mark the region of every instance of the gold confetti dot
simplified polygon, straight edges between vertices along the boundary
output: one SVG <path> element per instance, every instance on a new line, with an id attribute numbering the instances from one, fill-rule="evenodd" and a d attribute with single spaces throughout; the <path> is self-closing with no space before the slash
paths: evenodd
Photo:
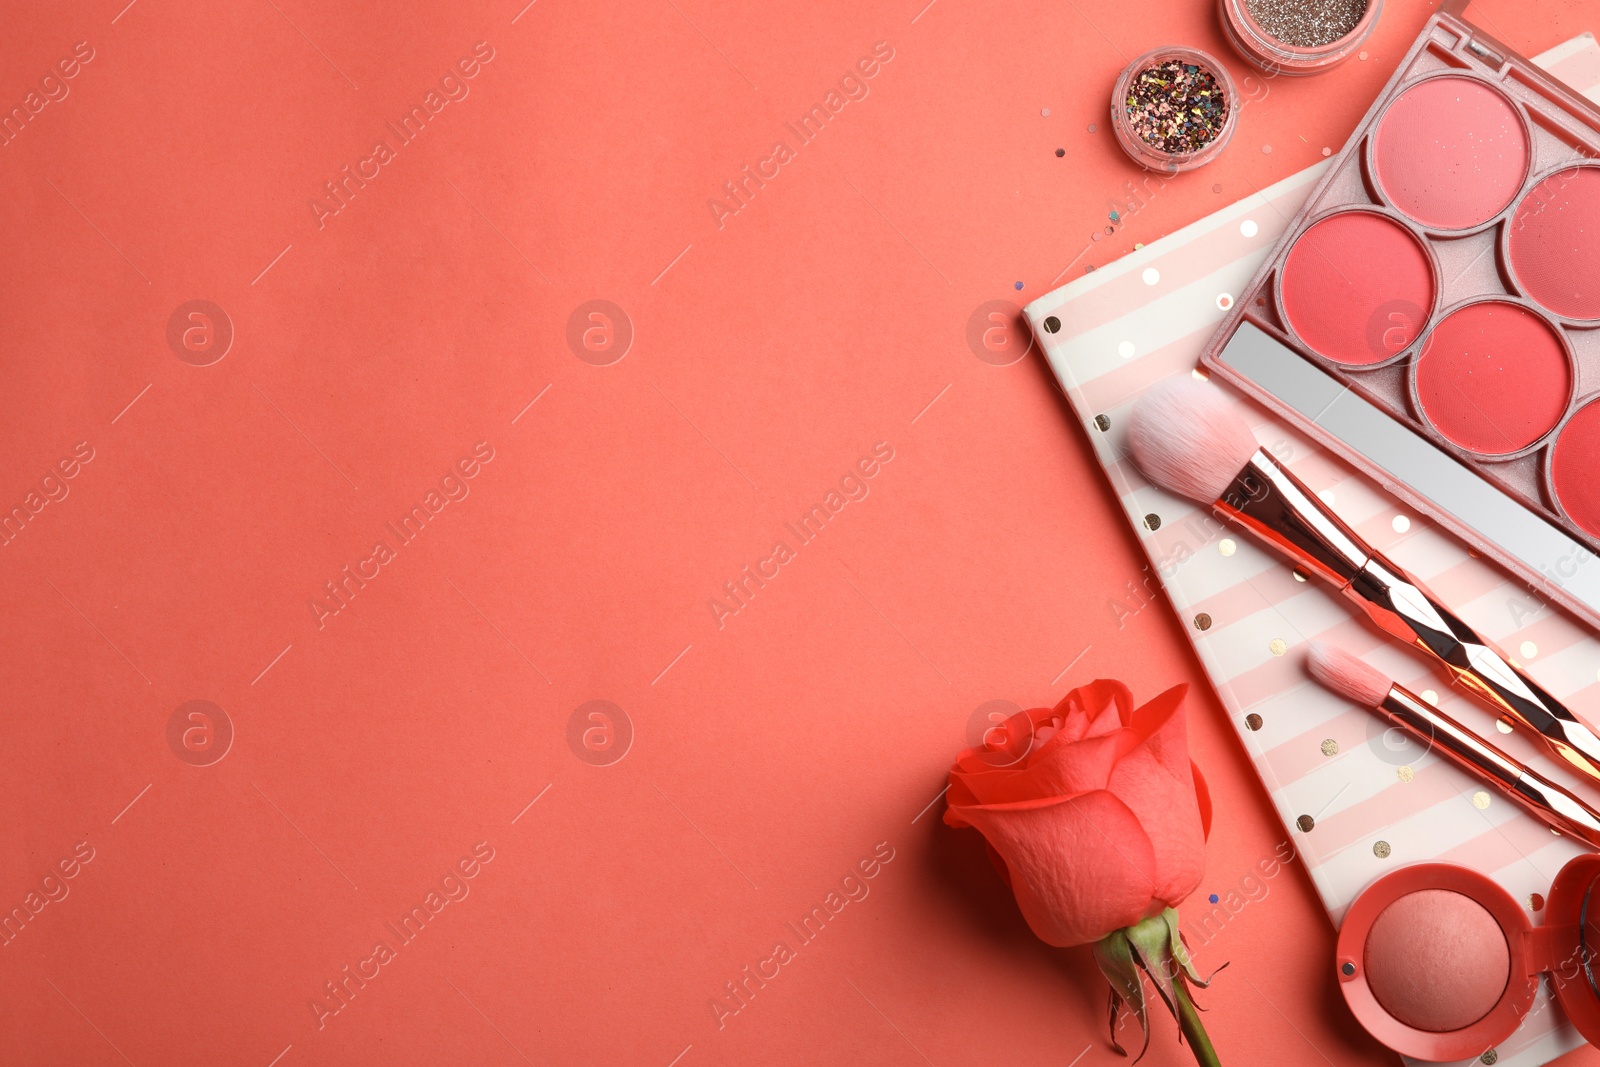
<path id="1" fill-rule="evenodd" d="M 1252 713 L 1247 715 L 1245 721 L 1248 729 L 1252 731 L 1257 731 L 1261 729 L 1263 725 L 1263 718 L 1258 714 Z"/>
<path id="2" fill-rule="evenodd" d="M 1408 765 L 1404 765 L 1397 769 L 1397 777 L 1401 783 L 1408 783 L 1412 781 L 1414 777 L 1414 771 L 1412 767 Z"/>
<path id="3" fill-rule="evenodd" d="M 1308 815 L 1300 815 L 1295 823 L 1302 832 L 1309 832 L 1314 829 L 1315 822 L 1312 816 Z"/>
<path id="4" fill-rule="evenodd" d="M 1324 755 L 1330 757 L 1337 755 L 1339 748 L 1338 742 L 1334 739 L 1329 738 L 1322 741 L 1320 747 L 1321 750 Z"/>
<path id="5" fill-rule="evenodd" d="M 1379 858 L 1388 858 L 1391 854 L 1392 850 L 1390 844 L 1382 839 L 1373 844 L 1373 854 Z"/>
<path id="6" fill-rule="evenodd" d="M 1218 550 L 1221 555 L 1225 557 L 1230 557 L 1237 551 L 1237 543 L 1232 538 L 1223 538 L 1218 545 Z"/>
<path id="7" fill-rule="evenodd" d="M 1472 802 L 1474 806 L 1480 810 L 1485 810 L 1490 806 L 1492 798 L 1488 792 L 1480 790 L 1474 793 L 1472 797 Z"/>
<path id="8" fill-rule="evenodd" d="M 1144 524 L 1148 530 L 1153 532 L 1159 530 L 1162 523 L 1160 516 L 1154 513 L 1149 513 L 1144 518 Z"/>
<path id="9" fill-rule="evenodd" d="M 1532 641 L 1523 641 L 1520 646 L 1520 653 L 1524 659 L 1531 659 L 1537 657 L 1539 650 L 1537 645 Z"/>
<path id="10" fill-rule="evenodd" d="M 1287 644 L 1280 638 L 1274 638 L 1269 643 L 1268 648 L 1274 656 L 1283 656 L 1287 650 Z"/>
<path id="11" fill-rule="evenodd" d="M 1498 731 L 1503 734 L 1508 734 L 1512 733 L 1514 728 L 1511 722 L 1504 718 L 1497 720 L 1495 724 Z"/>
<path id="12" fill-rule="evenodd" d="M 1437 707 L 1439 699 L 1438 693 L 1432 689 L 1425 689 L 1420 694 L 1421 698 L 1426 702 Z"/>
<path id="13" fill-rule="evenodd" d="M 1208 630 L 1212 624 L 1212 618 L 1208 613 L 1202 612 L 1196 615 L 1193 621 L 1196 628 L 1202 631 Z"/>
<path id="14" fill-rule="evenodd" d="M 1536 892 L 1530 894 L 1527 899 L 1527 903 L 1529 910 L 1536 912 L 1541 911 L 1545 905 L 1546 901 L 1542 894 Z"/>
<path id="15" fill-rule="evenodd" d="M 1498 1054 L 1496 1049 L 1489 1049 L 1480 1056 L 1481 1063 L 1488 1065 L 1495 1065 L 1498 1061 Z M 1362 53 L 1361 58 L 1366 58 L 1366 53 Z"/>
<path id="16" fill-rule="evenodd" d="M 1100 414 L 1095 417 L 1095 426 L 1102 432 L 1108 431 L 1111 424 L 1109 417 L 1104 414 Z"/>
<path id="17" fill-rule="evenodd" d="M 1292 571 L 1295 582 L 1304 583 L 1308 580 L 1307 574 L 1301 567 L 1297 567 Z"/>

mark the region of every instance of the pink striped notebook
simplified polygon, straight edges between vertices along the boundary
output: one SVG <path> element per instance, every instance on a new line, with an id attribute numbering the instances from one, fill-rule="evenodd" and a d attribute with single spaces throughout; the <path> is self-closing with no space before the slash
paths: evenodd
<path id="1" fill-rule="evenodd" d="M 1322 175 L 1319 164 L 1033 301 L 1025 313 L 1076 415 L 1082 420 L 1122 504 L 1334 922 L 1364 886 L 1401 866 L 1430 860 L 1462 863 L 1492 876 L 1526 905 L 1537 923 L 1553 877 L 1581 847 L 1558 836 L 1454 767 L 1386 730 L 1380 719 L 1309 682 L 1303 668 L 1304 644 L 1322 635 L 1338 641 L 1557 781 L 1572 778 L 1521 737 L 1501 735 L 1489 713 L 1453 693 L 1408 654 L 1386 644 L 1323 586 L 1298 582 L 1282 562 L 1196 506 L 1148 485 L 1126 456 L 1123 433 L 1127 412 L 1144 389 L 1168 375 L 1193 372 L 1201 350 Z M 1600 640 L 1566 616 L 1542 607 L 1524 586 L 1403 507 L 1383 490 L 1254 405 L 1240 401 L 1260 440 L 1376 547 L 1417 575 L 1471 624 L 1518 658 L 1537 681 L 1600 724 Z M 1520 1029 L 1496 1050 L 1501 1067 L 1535 1067 L 1583 1043 L 1544 986 Z M 1588 33 L 1534 58 L 1544 68 L 1600 103 L 1600 48 Z M 1052 316 L 1062 324 L 1054 334 L 1042 326 Z"/>

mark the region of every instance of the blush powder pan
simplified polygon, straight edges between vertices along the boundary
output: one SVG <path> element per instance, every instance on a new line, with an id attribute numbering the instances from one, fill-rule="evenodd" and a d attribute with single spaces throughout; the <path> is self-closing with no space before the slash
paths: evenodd
<path id="1" fill-rule="evenodd" d="M 1311 225 L 1291 247 L 1280 275 L 1278 294 L 1282 313 L 1291 329 L 1312 351 L 1336 363 L 1352 366 L 1374 365 L 1392 359 L 1411 346 L 1432 313 L 1436 295 L 1436 268 L 1423 242 L 1394 218 L 1376 211 L 1351 210 L 1334 213 Z"/>
<path id="2" fill-rule="evenodd" d="M 1480 79 L 1451 74 L 1422 79 L 1402 92 L 1384 112 L 1370 141 L 1370 166 L 1378 191 L 1403 215 L 1424 226 L 1444 231 L 1467 231 L 1492 221 L 1514 202 L 1524 185 L 1531 165 L 1530 134 L 1521 113 L 1504 94 Z"/>
<path id="3" fill-rule="evenodd" d="M 1571 860 L 1556 876 L 1543 909 L 1544 925 L 1534 926 L 1523 906 L 1495 881 L 1471 869 L 1447 863 L 1425 863 L 1399 869 L 1375 881 L 1352 902 L 1341 924 L 1335 951 L 1335 974 L 1347 1004 L 1366 1031 L 1401 1055 L 1427 1061 L 1457 1061 L 1475 1058 L 1509 1038 L 1532 1007 L 1541 977 L 1547 973 L 1559 1003 L 1582 1035 L 1592 1043 L 1600 1034 L 1600 992 L 1588 978 L 1585 965 L 1600 948 L 1596 937 L 1600 900 L 1600 854 L 1586 853 Z"/>
<path id="4" fill-rule="evenodd" d="M 1571 404 L 1575 382 L 1572 355 L 1558 327 L 1546 322 L 1537 312 L 1506 299 L 1488 299 L 1469 303 L 1443 314 L 1428 334 L 1413 365 L 1413 397 L 1422 415 L 1445 440 L 1469 453 L 1493 459 L 1520 455 L 1541 442 L 1561 421 Z"/>
<path id="5" fill-rule="evenodd" d="M 1525 295 L 1554 314 L 1579 322 L 1600 322 L 1600 166 L 1568 167 L 1544 178 L 1522 199 L 1508 226 L 1504 254 L 1510 276 Z"/>

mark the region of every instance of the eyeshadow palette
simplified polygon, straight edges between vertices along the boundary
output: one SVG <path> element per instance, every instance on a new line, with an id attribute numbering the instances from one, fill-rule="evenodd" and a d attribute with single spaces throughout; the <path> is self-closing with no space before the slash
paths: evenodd
<path id="1" fill-rule="evenodd" d="M 1231 343 L 1262 334 L 1394 420 L 1405 435 L 1424 440 L 1570 538 L 1583 558 L 1566 562 L 1575 572 L 1600 543 L 1600 110 L 1465 19 L 1464 2 L 1453 0 L 1431 18 L 1412 49 L 1207 347 L 1201 362 L 1332 447 L 1346 450 L 1304 405 L 1293 404 L 1228 358 Z M 1593 603 L 1574 602 L 1562 588 L 1566 577 L 1495 538 L 1417 485 L 1405 485 L 1373 458 L 1357 453 L 1348 458 L 1399 495 L 1599 626 Z"/>

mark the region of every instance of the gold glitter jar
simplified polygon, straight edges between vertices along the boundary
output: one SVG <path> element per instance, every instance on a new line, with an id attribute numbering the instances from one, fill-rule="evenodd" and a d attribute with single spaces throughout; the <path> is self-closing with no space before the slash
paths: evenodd
<path id="1" fill-rule="evenodd" d="M 1237 123 L 1238 92 L 1224 65 L 1209 55 L 1196 49 L 1170 47 L 1152 50 L 1132 61 L 1118 76 L 1111 97 L 1111 124 L 1119 144 L 1134 161 L 1151 170 L 1174 174 L 1199 167 L 1215 158 L 1229 142 Z"/>
<path id="2" fill-rule="evenodd" d="M 1321 73 L 1350 57 L 1375 29 L 1383 0 L 1218 0 L 1219 18 L 1225 35 L 1239 54 L 1264 73 L 1297 76 Z"/>

